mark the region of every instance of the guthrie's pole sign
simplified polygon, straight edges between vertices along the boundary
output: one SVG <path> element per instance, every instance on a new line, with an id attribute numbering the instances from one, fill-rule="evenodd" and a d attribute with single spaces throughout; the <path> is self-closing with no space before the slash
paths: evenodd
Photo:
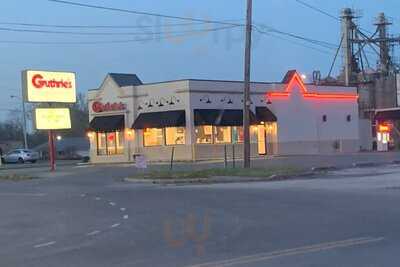
<path id="1" fill-rule="evenodd" d="M 24 97 L 26 102 L 67 103 L 76 103 L 76 82 L 75 73 L 67 72 L 56 72 L 42 71 L 26 70 L 22 72 L 22 82 Z"/>
<path id="2" fill-rule="evenodd" d="M 38 108 L 35 110 L 36 128 L 40 130 L 48 130 L 49 142 L 49 156 L 51 168 L 51 171 L 55 171 L 55 153 L 54 134 L 53 130 L 66 129 L 71 128 L 70 112 L 68 108 L 51 108 L 52 103 L 76 103 L 76 80 L 75 73 L 67 72 L 56 72 L 44 71 L 26 70 L 22 72 L 22 85 L 24 101 L 34 103 L 47 103 L 50 108 Z"/>

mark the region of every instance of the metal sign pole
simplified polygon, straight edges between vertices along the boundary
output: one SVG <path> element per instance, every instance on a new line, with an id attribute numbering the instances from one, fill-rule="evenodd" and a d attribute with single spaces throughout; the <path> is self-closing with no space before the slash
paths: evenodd
<path id="1" fill-rule="evenodd" d="M 49 130 L 48 133 L 49 141 L 48 139 L 49 145 L 49 153 L 50 167 L 50 171 L 54 172 L 55 170 L 55 152 L 54 139 L 54 135 L 52 130 Z"/>

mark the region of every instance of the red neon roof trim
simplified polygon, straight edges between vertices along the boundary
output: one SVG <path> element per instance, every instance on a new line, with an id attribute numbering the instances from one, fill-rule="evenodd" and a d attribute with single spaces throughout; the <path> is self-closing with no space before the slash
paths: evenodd
<path id="1" fill-rule="evenodd" d="M 357 100 L 359 96 L 356 94 L 334 93 L 309 93 L 306 86 L 297 72 L 296 71 L 287 86 L 284 92 L 268 92 L 267 95 L 269 97 L 289 97 L 291 93 L 293 90 L 294 85 L 297 84 L 300 88 L 302 94 L 304 98 L 325 99 L 346 99 Z"/>

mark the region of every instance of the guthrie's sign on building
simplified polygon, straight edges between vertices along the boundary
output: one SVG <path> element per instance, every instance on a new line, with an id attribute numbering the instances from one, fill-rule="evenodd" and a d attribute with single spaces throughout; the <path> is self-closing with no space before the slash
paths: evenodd
<path id="1" fill-rule="evenodd" d="M 25 100 L 28 102 L 47 102 L 70 103 L 76 103 L 76 82 L 75 73 L 67 72 L 57 72 L 41 71 L 27 70 L 22 72 L 22 83 Z"/>

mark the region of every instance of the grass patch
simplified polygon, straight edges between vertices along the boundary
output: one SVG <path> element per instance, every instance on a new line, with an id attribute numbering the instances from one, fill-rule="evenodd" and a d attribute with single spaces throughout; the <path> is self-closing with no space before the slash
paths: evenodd
<path id="1" fill-rule="evenodd" d="M 30 180 L 36 179 L 33 177 L 28 175 L 10 174 L 6 174 L 4 175 L 0 175 L 0 182 L 1 180 L 6 181 L 16 181 L 14 182 Z"/>
<path id="2" fill-rule="evenodd" d="M 223 177 L 249 177 L 266 178 L 275 175 L 281 176 L 298 174 L 304 172 L 304 169 L 294 168 L 253 168 L 249 169 L 239 168 L 214 168 L 210 169 L 201 170 L 193 171 L 150 171 L 146 173 L 138 173 L 130 178 L 159 179 L 196 179 L 200 178 Z"/>

